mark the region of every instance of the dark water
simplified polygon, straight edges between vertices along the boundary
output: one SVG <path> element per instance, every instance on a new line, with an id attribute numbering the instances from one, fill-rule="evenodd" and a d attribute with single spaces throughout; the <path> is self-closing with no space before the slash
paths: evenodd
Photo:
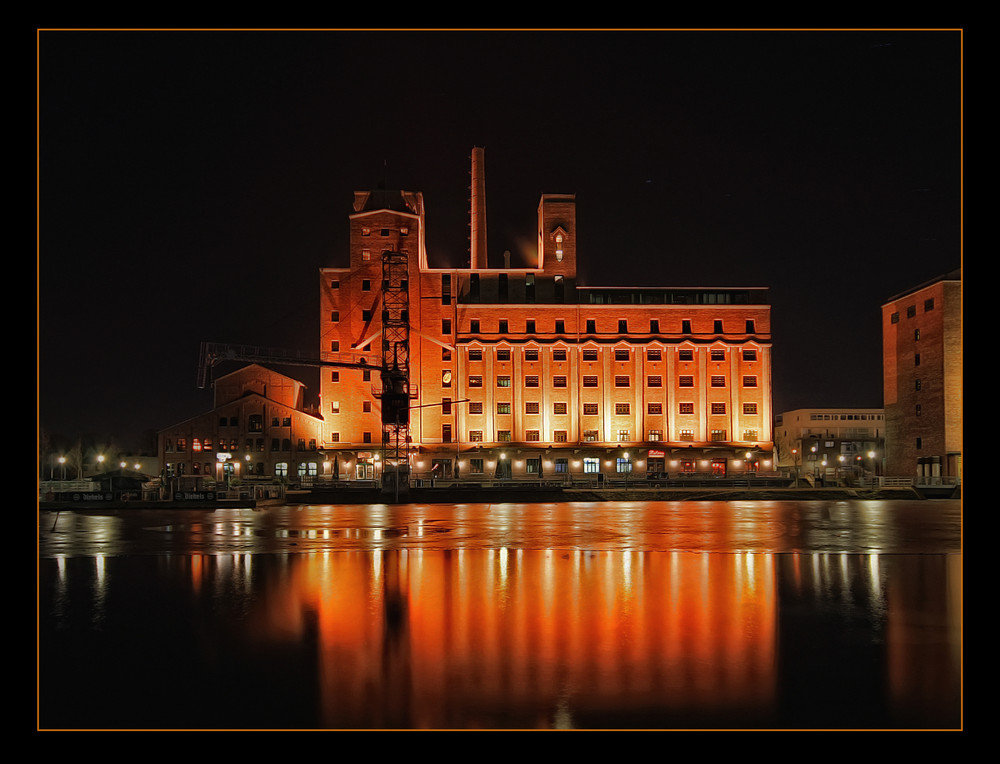
<path id="1" fill-rule="evenodd" d="M 41 516 L 39 576 L 39 724 L 42 729 L 97 728 L 191 729 L 804 728 L 954 729 L 961 726 L 962 559 L 957 542 L 960 516 L 955 502 L 886 503 L 708 502 L 615 505 L 481 505 L 457 507 L 315 507 L 205 513 Z"/>

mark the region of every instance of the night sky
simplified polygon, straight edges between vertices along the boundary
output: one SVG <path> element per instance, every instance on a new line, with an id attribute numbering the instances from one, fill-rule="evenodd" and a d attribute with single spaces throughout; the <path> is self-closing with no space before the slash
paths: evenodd
<path id="1" fill-rule="evenodd" d="M 542 193 L 576 193 L 580 281 L 585 285 L 760 286 L 771 288 L 775 409 L 882 406 L 880 308 L 891 296 L 961 265 L 961 33 L 956 31 L 776 32 L 220 32 L 44 31 L 39 33 L 39 160 L 38 351 L 40 427 L 54 439 L 92 438 L 124 448 L 143 447 L 143 435 L 211 409 L 211 391 L 197 389 L 198 352 L 201 341 L 248 343 L 309 351 L 318 350 L 319 267 L 346 265 L 352 192 L 381 186 L 424 192 L 430 264 L 461 267 L 468 254 L 470 151 L 484 146 L 490 266 L 534 246 L 537 203 Z M 300 369 L 296 373 L 318 394 L 315 371 Z"/>

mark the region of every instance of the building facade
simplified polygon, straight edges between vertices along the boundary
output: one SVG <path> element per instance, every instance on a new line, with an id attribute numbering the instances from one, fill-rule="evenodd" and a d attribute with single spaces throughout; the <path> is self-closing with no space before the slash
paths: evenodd
<path id="1" fill-rule="evenodd" d="M 883 474 L 883 461 L 885 457 L 885 419 L 883 409 L 869 408 L 851 409 L 819 408 L 815 409 L 799 409 L 781 413 L 775 417 L 774 434 L 776 462 L 780 469 L 813 482 L 854 482 L 869 481 Z"/>
<path id="2" fill-rule="evenodd" d="M 915 476 L 921 479 L 941 479 L 960 480 L 962 471 L 963 374 L 962 365 L 962 286 L 960 269 L 891 298 L 882 308 L 884 395 L 886 422 L 886 470 L 888 475 Z"/>
<path id="3" fill-rule="evenodd" d="M 728 475 L 770 471 L 772 446 L 770 306 L 763 288 L 594 287 L 577 284 L 576 202 L 573 195 L 542 195 L 538 208 L 537 261 L 532 268 L 488 268 L 477 224 L 477 170 L 474 158 L 472 251 L 468 268 L 430 268 L 426 259 L 423 195 L 409 192 L 358 192 L 351 217 L 349 264 L 320 269 L 320 356 L 326 362 L 346 362 L 321 369 L 321 450 L 337 456 L 341 479 L 378 478 L 383 426 L 378 366 L 397 357 L 386 337 L 390 295 L 382 257 L 387 251 L 406 264 L 402 289 L 409 332 L 403 352 L 408 370 L 410 405 L 405 459 L 413 480 L 524 480 L 569 481 L 670 474 Z M 373 368 L 349 365 L 360 357 Z"/>
<path id="4" fill-rule="evenodd" d="M 304 386 L 301 382 L 256 364 L 252 364 L 214 380 L 214 405 L 211 411 L 164 429 L 158 433 L 163 476 L 168 482 L 178 478 L 201 477 L 221 485 L 259 481 L 269 482 L 277 478 L 300 484 L 331 475 L 332 468 L 319 448 L 323 422 L 316 413 L 304 410 Z"/>

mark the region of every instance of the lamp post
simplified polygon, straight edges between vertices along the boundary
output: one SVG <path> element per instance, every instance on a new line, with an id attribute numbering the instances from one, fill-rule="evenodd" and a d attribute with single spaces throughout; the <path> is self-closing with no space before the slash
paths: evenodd
<path id="1" fill-rule="evenodd" d="M 795 473 L 794 484 L 796 488 L 798 487 L 799 471 L 798 463 L 799 449 L 793 447 L 792 451 L 793 459 L 793 468 Z"/>
<path id="2" fill-rule="evenodd" d="M 58 458 L 58 461 L 61 466 L 61 480 L 65 481 L 65 466 L 66 460 L 65 456 L 60 455 Z"/>

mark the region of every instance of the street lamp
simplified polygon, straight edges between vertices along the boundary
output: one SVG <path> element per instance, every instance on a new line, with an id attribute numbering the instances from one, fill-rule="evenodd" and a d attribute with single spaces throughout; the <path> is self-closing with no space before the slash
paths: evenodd
<path id="1" fill-rule="evenodd" d="M 58 461 L 61 466 L 61 480 L 65 481 L 65 466 L 66 460 L 65 456 L 60 455 L 58 458 Z"/>

